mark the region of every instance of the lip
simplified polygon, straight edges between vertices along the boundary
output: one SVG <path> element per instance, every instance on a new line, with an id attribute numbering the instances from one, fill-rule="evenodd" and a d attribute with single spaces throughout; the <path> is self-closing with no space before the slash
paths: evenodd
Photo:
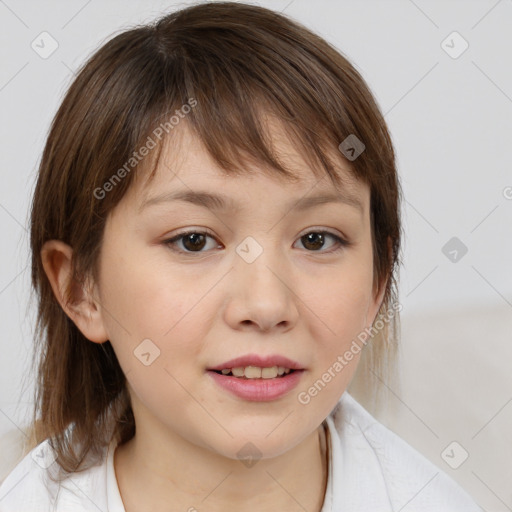
<path id="1" fill-rule="evenodd" d="M 299 363 L 281 355 L 273 355 L 263 356 L 255 354 L 250 354 L 241 356 L 209 368 L 206 369 L 220 371 L 224 369 L 230 369 L 240 367 L 254 366 L 262 368 L 269 368 L 275 366 L 279 366 L 295 370 L 304 370 L 305 368 Z"/>
<path id="2" fill-rule="evenodd" d="M 284 376 L 268 379 L 247 379 L 219 374 L 212 370 L 208 370 L 207 373 L 214 381 L 218 385 L 227 391 L 238 397 L 248 401 L 265 402 L 278 399 L 282 397 L 299 385 L 304 370 L 296 370 Z"/>

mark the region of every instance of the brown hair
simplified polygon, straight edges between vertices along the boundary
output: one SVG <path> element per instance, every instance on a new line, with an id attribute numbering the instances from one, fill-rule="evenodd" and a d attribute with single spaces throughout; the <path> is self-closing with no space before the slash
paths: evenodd
<path id="1" fill-rule="evenodd" d="M 105 446 L 115 438 L 121 444 L 134 437 L 135 425 L 125 379 L 109 340 L 101 345 L 87 340 L 58 304 L 42 265 L 41 248 L 50 239 L 62 240 L 73 248 L 73 272 L 75 282 L 84 282 L 85 276 L 97 277 L 97 264 L 106 218 L 123 196 L 142 166 L 125 167 L 133 155 L 178 108 L 195 101 L 184 122 L 191 127 L 220 167 L 230 173 L 240 172 L 242 159 L 249 158 L 291 179 L 294 175 L 282 165 L 263 129 L 262 112 L 278 118 L 300 152 L 335 183 L 339 183 L 335 160 L 345 158 L 337 146 L 352 134 L 366 145 L 362 155 L 349 163 L 354 176 L 369 185 L 375 287 L 389 276 L 381 312 L 388 309 L 397 296 L 395 276 L 401 239 L 400 192 L 392 143 L 384 120 L 364 80 L 347 59 L 323 39 L 284 16 L 264 8 L 232 2 L 214 2 L 195 5 L 170 14 L 150 24 L 120 33 L 91 56 L 74 79 L 53 121 L 41 160 L 31 211 L 32 282 L 38 301 L 36 334 L 37 382 L 30 448 L 48 438 L 57 455 L 58 466 L 67 472 L 86 469 L 86 456 L 103 454 Z M 396 316 L 384 329 L 384 336 L 366 347 L 371 353 L 371 368 L 385 367 L 383 360 L 392 361 L 397 339 Z M 152 166 L 154 175 L 162 144 L 144 160 L 144 168 Z M 112 180 L 119 169 L 125 169 L 121 179 Z"/>

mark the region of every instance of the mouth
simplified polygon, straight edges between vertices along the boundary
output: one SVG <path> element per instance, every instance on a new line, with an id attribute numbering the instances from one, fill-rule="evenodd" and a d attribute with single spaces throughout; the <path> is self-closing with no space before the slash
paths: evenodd
<path id="1" fill-rule="evenodd" d="M 276 400 L 285 396 L 298 386 L 303 374 L 306 370 L 301 364 L 282 355 L 270 355 L 248 354 L 225 362 L 207 369 L 207 373 L 211 378 L 216 388 L 227 392 L 245 401 L 262 402 Z"/>
<path id="2" fill-rule="evenodd" d="M 242 400 L 252 402 L 266 402 L 276 400 L 284 397 L 289 394 L 292 390 L 298 386 L 305 371 L 302 369 L 296 369 L 280 366 L 264 367 L 250 366 L 206 370 L 210 376 L 215 386 Z"/>
<path id="3" fill-rule="evenodd" d="M 296 370 L 280 366 L 267 367 L 248 366 L 244 367 L 227 368 L 220 370 L 210 370 L 220 375 L 236 377 L 237 378 L 249 380 L 256 379 L 267 379 L 282 378 L 289 374 L 299 370 Z"/>

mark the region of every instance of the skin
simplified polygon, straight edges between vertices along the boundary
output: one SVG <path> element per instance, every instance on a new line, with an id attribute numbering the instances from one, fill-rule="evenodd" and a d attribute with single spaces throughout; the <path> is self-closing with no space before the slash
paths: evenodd
<path id="1" fill-rule="evenodd" d="M 352 178 L 346 163 L 339 157 L 339 172 L 347 179 L 345 190 L 360 199 L 362 210 L 343 203 L 322 204 L 301 212 L 292 206 L 302 198 L 334 190 L 331 180 L 315 176 L 277 126 L 271 130 L 282 161 L 293 168 L 300 179 L 293 184 L 253 164 L 249 174 L 230 177 L 217 167 L 197 138 L 191 135 L 183 122 L 174 146 L 169 142 L 153 181 L 136 180 L 107 220 L 100 257 L 99 280 L 75 292 L 73 305 L 66 304 L 61 292 L 68 285 L 72 248 L 57 239 L 46 243 L 42 252 L 43 264 L 60 304 L 90 342 L 101 343 L 110 340 L 127 379 L 137 428 L 135 438 L 115 450 L 115 469 L 120 492 L 127 511 L 262 510 L 321 511 L 327 479 L 326 453 L 322 446 L 322 423 L 350 383 L 359 363 L 359 354 L 306 405 L 299 402 L 297 394 L 310 388 L 375 318 L 382 300 L 385 282 L 377 292 L 372 289 L 372 252 L 368 186 Z M 283 397 L 269 402 L 245 401 L 214 384 L 205 369 L 233 358 L 249 353 L 285 355 L 305 367 L 299 386 Z M 183 201 L 155 203 L 139 211 L 144 200 L 179 189 L 200 190 L 223 194 L 238 202 L 238 210 L 215 211 Z M 187 230 L 212 231 L 196 253 L 184 238 L 174 243 L 174 252 L 165 241 Z M 249 235 L 263 248 L 263 253 L 250 265 L 236 253 L 236 247 Z M 161 353 L 148 367 L 133 354 L 144 339 L 150 339 Z M 241 462 L 236 453 L 248 442 L 254 443 L 262 457 L 250 468 Z M 303 235 L 328 231 L 351 242 L 346 248 L 326 234 L 323 244 L 308 241 Z"/>

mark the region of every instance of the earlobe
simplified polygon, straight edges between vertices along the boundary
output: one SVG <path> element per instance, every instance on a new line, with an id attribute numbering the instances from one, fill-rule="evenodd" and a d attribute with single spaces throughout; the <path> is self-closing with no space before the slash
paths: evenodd
<path id="1" fill-rule="evenodd" d="M 72 278 L 72 263 L 73 251 L 70 246 L 59 240 L 50 240 L 45 243 L 41 251 L 42 264 L 56 298 L 63 310 L 87 339 L 96 343 L 103 343 L 109 339 L 105 329 L 99 303 L 94 298 L 85 283 L 80 283 Z"/>

